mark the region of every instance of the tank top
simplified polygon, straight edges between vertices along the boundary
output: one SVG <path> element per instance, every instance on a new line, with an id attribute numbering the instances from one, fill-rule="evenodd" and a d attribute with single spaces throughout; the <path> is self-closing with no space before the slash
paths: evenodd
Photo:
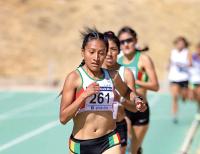
<path id="1" fill-rule="evenodd" d="M 170 62 L 169 76 L 168 77 L 171 82 L 175 81 L 176 82 L 186 81 L 189 80 L 189 76 L 188 65 L 189 64 L 188 57 L 188 50 L 186 49 L 181 50 L 183 51 L 178 51 L 177 49 L 173 49 L 171 53 Z"/>
<path id="2" fill-rule="evenodd" d="M 124 66 L 120 66 L 119 70 L 118 71 L 120 76 L 122 80 L 122 81 L 126 81 L 125 80 L 124 76 L 125 68 Z"/>
<path id="3" fill-rule="evenodd" d="M 200 58 L 195 52 L 192 56 L 192 67 L 190 69 L 190 82 L 196 84 L 200 84 Z"/>
<path id="4" fill-rule="evenodd" d="M 136 51 L 135 55 L 132 61 L 128 64 L 124 64 L 123 61 L 123 56 L 118 59 L 118 63 L 123 66 L 128 68 L 133 72 L 135 80 L 137 80 L 146 81 L 144 82 L 148 81 L 148 77 L 146 73 L 143 71 L 139 69 L 138 64 L 141 53 L 138 51 Z M 136 84 L 135 87 L 136 88 L 140 88 L 140 86 Z"/>
<path id="5" fill-rule="evenodd" d="M 117 119 L 117 116 L 118 108 L 121 104 L 120 101 L 114 101 L 113 115 L 113 119 Z M 120 66 L 119 70 L 118 71 L 119 74 L 123 82 L 124 81 L 125 81 L 124 77 L 125 67 L 124 66 Z M 118 91 L 116 89 L 116 92 L 120 95 Z"/>
<path id="6" fill-rule="evenodd" d="M 77 68 L 82 80 L 82 85 L 79 89 L 76 94 L 76 98 L 79 97 L 82 92 L 92 83 L 96 82 L 98 83 L 100 87 L 100 91 L 98 93 L 91 96 L 87 98 L 83 104 L 80 108 L 78 112 L 79 113 L 87 111 L 109 111 L 113 112 L 114 95 L 113 91 L 114 89 L 113 82 L 110 76 L 108 71 L 106 69 L 102 69 L 104 77 L 102 79 L 96 80 L 95 80 L 89 76 L 87 72 L 81 67 Z"/>

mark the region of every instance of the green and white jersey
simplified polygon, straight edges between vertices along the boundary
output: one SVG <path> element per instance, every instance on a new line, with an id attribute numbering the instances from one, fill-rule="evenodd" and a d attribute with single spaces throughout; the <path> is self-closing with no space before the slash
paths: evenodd
<path id="1" fill-rule="evenodd" d="M 114 94 L 114 89 L 113 82 L 109 74 L 108 70 L 104 69 L 102 69 L 104 76 L 102 79 L 96 80 L 95 80 L 89 76 L 87 72 L 81 67 L 80 67 L 77 69 L 82 79 L 82 88 L 79 90 L 78 95 L 84 91 L 89 85 L 95 82 L 99 84 L 100 88 L 100 90 L 98 93 L 91 96 L 86 99 L 85 102 L 78 112 L 91 111 L 109 111 L 113 112 Z"/>
<path id="2" fill-rule="evenodd" d="M 126 68 L 129 68 L 132 72 L 134 76 L 135 80 L 138 80 L 146 82 L 148 81 L 148 77 L 146 73 L 146 72 L 143 71 L 139 69 L 138 65 L 139 59 L 141 55 L 142 54 L 138 51 L 136 51 L 135 55 L 131 62 L 128 64 L 124 64 L 123 61 L 123 57 L 125 56 L 123 56 L 118 59 L 118 63 Z M 137 88 L 141 87 L 140 86 L 136 84 L 135 87 Z M 124 79 L 124 78 L 121 74 L 121 78 Z"/>
<path id="3" fill-rule="evenodd" d="M 124 75 L 125 71 L 125 67 L 124 66 L 120 66 L 119 70 L 118 71 L 120 76 L 123 82 L 124 80 L 125 82 Z"/>

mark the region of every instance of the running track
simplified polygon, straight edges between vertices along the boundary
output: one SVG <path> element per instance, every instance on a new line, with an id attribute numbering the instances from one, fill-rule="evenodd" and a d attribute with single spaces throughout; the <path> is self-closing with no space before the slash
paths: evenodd
<path id="1" fill-rule="evenodd" d="M 58 120 L 59 110 L 59 100 L 57 97 L 58 93 L 54 91 L 50 92 L 40 92 L 6 91 L 1 91 L 0 94 L 0 154 L 68 154 L 68 139 L 72 129 L 73 124 L 71 121 L 65 126 L 61 125 Z M 180 103 L 179 124 L 173 124 L 170 115 L 170 97 L 168 93 L 151 93 L 148 95 L 151 109 L 151 123 L 149 131 L 144 143 L 144 154 L 178 154 L 182 144 L 196 112 L 196 108 L 195 104 L 191 102 L 185 103 Z M 200 129 L 197 133 L 198 138 L 194 140 L 190 153 L 195 154 L 197 150 L 197 147 L 200 147 Z"/>

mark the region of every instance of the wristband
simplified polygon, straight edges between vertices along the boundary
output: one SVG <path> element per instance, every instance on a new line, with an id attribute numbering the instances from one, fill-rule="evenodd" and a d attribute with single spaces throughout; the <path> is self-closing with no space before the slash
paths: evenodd
<path id="1" fill-rule="evenodd" d="M 127 100 L 123 97 L 121 97 L 120 100 L 120 104 L 121 104 Z"/>
<path id="2" fill-rule="evenodd" d="M 134 102 L 137 106 L 137 101 L 143 104 L 144 104 L 143 99 L 141 96 L 137 96 L 134 98 Z"/>

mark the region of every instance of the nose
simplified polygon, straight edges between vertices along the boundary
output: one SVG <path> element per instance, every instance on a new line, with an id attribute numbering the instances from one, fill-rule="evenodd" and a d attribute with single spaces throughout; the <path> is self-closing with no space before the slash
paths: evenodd
<path id="1" fill-rule="evenodd" d="M 125 46 L 129 44 L 128 43 L 126 40 L 124 43 Z"/>
<path id="2" fill-rule="evenodd" d="M 99 60 L 99 54 L 97 52 L 94 56 L 94 60 L 97 61 Z"/>
<path id="3" fill-rule="evenodd" d="M 109 56 L 113 55 L 112 54 L 111 50 L 108 50 L 107 55 Z"/>

